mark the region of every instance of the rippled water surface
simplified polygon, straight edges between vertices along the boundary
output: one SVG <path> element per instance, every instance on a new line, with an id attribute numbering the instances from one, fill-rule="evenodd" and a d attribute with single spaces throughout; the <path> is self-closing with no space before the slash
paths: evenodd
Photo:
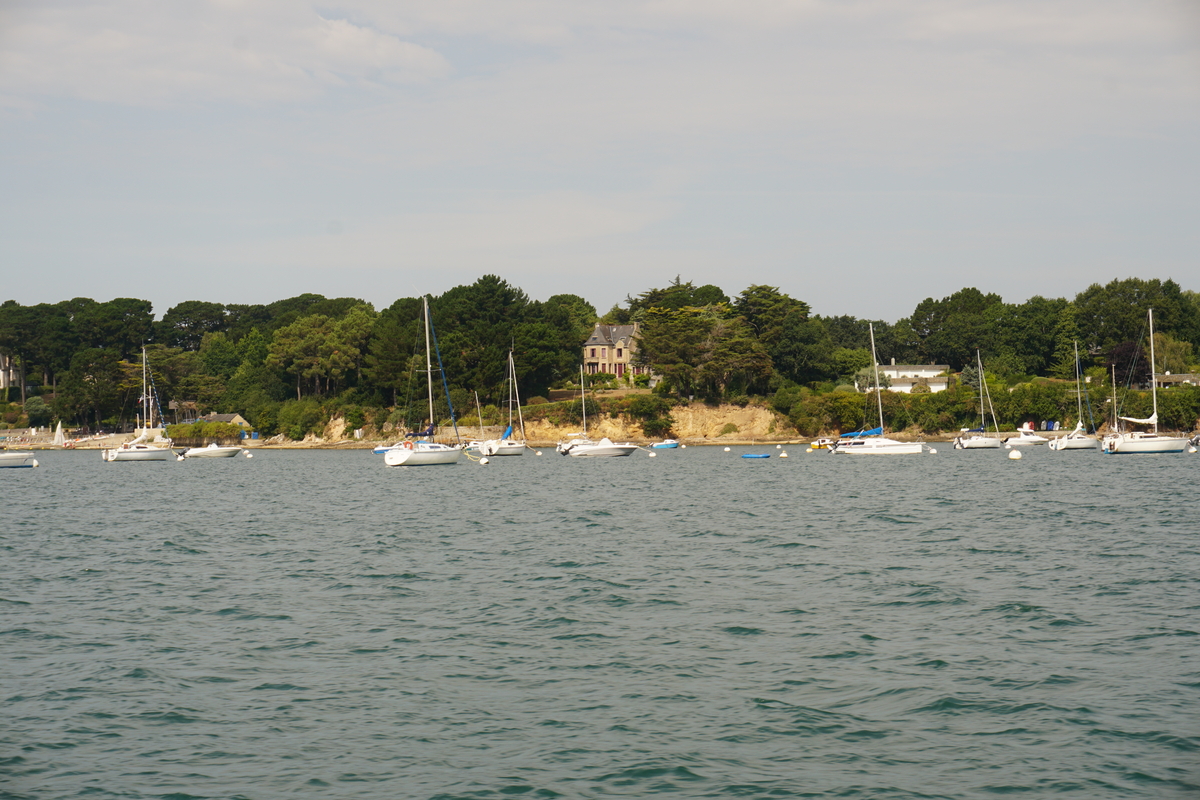
<path id="1" fill-rule="evenodd" d="M 838 797 L 861 798 L 1194 798 L 1200 795 L 1200 455 L 1121 456 L 1033 449 L 1018 463 L 999 452 L 954 452 L 946 445 L 934 456 L 855 458 L 791 449 L 790 458 L 741 460 L 743 449 L 697 448 L 617 459 L 575 460 L 552 453 L 443 467 L 389 469 L 366 451 L 263 451 L 249 459 L 107 464 L 94 452 L 45 452 L 38 470 L 0 470 L 5 505 L 0 532 L 0 798 L 381 798 Z"/>

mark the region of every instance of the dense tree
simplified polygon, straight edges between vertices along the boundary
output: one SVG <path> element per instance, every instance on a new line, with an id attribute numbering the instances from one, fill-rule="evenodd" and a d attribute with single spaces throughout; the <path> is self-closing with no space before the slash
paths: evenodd
<path id="1" fill-rule="evenodd" d="M 1123 343 L 1143 339 L 1147 328 L 1147 310 L 1153 308 L 1156 330 L 1199 345 L 1199 325 L 1191 298 L 1185 296 L 1174 281 L 1130 279 L 1115 280 L 1105 285 L 1093 284 L 1077 295 L 1074 302 L 1078 312 L 1080 333 L 1087 351 L 1092 354 L 1111 352 L 1114 347 Z"/>
<path id="2" fill-rule="evenodd" d="M 226 331 L 230 325 L 225 305 L 200 301 L 187 301 L 170 308 L 155 326 L 155 341 L 170 347 L 177 347 L 192 351 L 199 350 L 205 334 Z"/>
<path id="3" fill-rule="evenodd" d="M 78 308 L 72 319 L 82 347 L 93 348 L 107 348 L 114 351 L 120 359 L 127 360 L 139 353 L 142 346 L 150 340 L 154 322 L 152 306 L 149 301 L 130 298 L 117 298 L 107 302 L 85 304 Z"/>
<path id="4" fill-rule="evenodd" d="M 788 379 L 797 383 L 807 383 L 829 379 L 835 375 L 833 363 L 834 342 L 821 319 L 809 318 L 801 309 L 794 309 L 785 316 L 780 327 L 779 337 L 770 353 L 775 370 Z"/>
<path id="5" fill-rule="evenodd" d="M 995 293 L 985 295 L 975 288 L 965 288 L 939 301 L 928 297 L 918 305 L 910 319 L 910 324 L 920 343 L 920 352 L 923 360 L 933 363 L 944 363 L 957 371 L 972 360 L 975 350 L 989 341 L 988 310 L 1003 302 Z"/>
<path id="6" fill-rule="evenodd" d="M 761 344 L 769 350 L 776 347 L 782 335 L 782 329 L 785 318 L 793 314 L 798 318 L 793 322 L 800 322 L 806 319 L 810 311 L 808 304 L 790 297 L 779 291 L 777 287 L 762 285 L 752 285 L 740 293 L 732 304 L 734 312 L 743 318 L 750 327 Z"/>

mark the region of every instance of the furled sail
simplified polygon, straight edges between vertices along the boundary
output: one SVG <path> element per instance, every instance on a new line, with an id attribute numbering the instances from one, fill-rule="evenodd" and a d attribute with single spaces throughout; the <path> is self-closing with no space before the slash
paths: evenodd
<path id="1" fill-rule="evenodd" d="M 1147 425 L 1156 425 L 1158 421 L 1156 413 L 1149 418 L 1136 418 L 1121 416 L 1119 419 L 1136 424 Z"/>

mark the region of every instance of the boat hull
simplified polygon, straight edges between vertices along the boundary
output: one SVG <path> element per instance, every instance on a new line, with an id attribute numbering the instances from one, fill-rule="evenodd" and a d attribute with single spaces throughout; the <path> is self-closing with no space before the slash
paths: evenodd
<path id="1" fill-rule="evenodd" d="M 236 456 L 243 452 L 242 448 L 238 446 L 209 446 L 200 448 L 191 448 L 183 453 L 183 458 L 227 458 Z"/>
<path id="2" fill-rule="evenodd" d="M 17 452 L 0 452 L 0 468 L 30 468 L 40 466 L 35 458 L 33 452 Z"/>
<path id="3" fill-rule="evenodd" d="M 152 461 L 167 461 L 179 458 L 172 449 L 164 447 L 134 446 L 101 451 L 103 460 L 108 462 L 127 461 L 133 462 Z"/>
<path id="4" fill-rule="evenodd" d="M 1051 440 L 1048 445 L 1049 449 L 1057 451 L 1066 450 L 1095 450 L 1099 443 L 1096 439 L 1085 436 L 1079 436 L 1077 437 L 1068 435 Z"/>
<path id="5" fill-rule="evenodd" d="M 999 449 L 1002 445 L 1002 441 L 997 437 L 972 436 L 967 438 L 958 437 L 954 441 L 954 448 L 967 450 L 980 449 Z"/>
<path id="6" fill-rule="evenodd" d="M 877 439 L 858 439 L 835 443 L 830 449 L 831 453 L 853 455 L 903 455 L 920 454 L 925 450 L 922 442 L 901 442 L 888 439 L 879 438 Z"/>
<path id="7" fill-rule="evenodd" d="M 653 449 L 677 449 L 679 445 L 678 441 L 672 440 L 664 440 L 666 441 L 655 443 L 649 446 Z"/>
<path id="8" fill-rule="evenodd" d="M 629 443 L 614 443 L 607 439 L 603 439 L 597 442 L 587 440 L 577 439 L 564 443 L 560 443 L 557 448 L 559 454 L 574 457 L 620 457 L 627 456 L 639 448 L 636 444 Z"/>
<path id="9" fill-rule="evenodd" d="M 467 446 L 465 450 L 482 456 L 522 456 L 527 448 L 524 442 L 508 439 L 502 440 L 471 441 Z"/>
<path id="10" fill-rule="evenodd" d="M 422 443 L 412 448 L 398 447 L 390 449 L 384 453 L 384 463 L 389 466 L 421 466 L 454 464 L 459 461 L 463 451 L 457 448 L 439 444 Z"/>
<path id="11" fill-rule="evenodd" d="M 1175 437 L 1161 436 L 1154 434 L 1123 434 L 1105 439 L 1101 446 L 1102 452 L 1109 454 L 1136 454 L 1177 453 L 1182 452 L 1186 449 L 1189 440 L 1184 437 Z"/>

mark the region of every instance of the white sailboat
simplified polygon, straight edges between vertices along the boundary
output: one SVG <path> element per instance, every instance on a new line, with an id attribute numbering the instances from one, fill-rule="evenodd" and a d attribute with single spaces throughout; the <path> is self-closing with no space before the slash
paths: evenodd
<path id="1" fill-rule="evenodd" d="M 519 393 L 516 383 L 515 365 L 511 349 L 508 354 L 508 394 L 509 416 L 507 429 L 499 439 L 482 440 L 482 418 L 480 419 L 481 439 L 469 442 L 466 449 L 484 456 L 522 456 L 527 448 L 523 423 L 523 416 L 520 408 Z M 514 432 L 513 421 L 513 409 L 516 405 L 520 434 L 520 440 L 511 437 Z"/>
<path id="2" fill-rule="evenodd" d="M 955 449 L 997 449 L 1002 446 L 1002 442 L 998 435 L 994 436 L 987 433 L 986 412 L 991 410 L 994 427 L 998 430 L 994 412 L 991 406 L 990 395 L 987 390 L 985 376 L 979 351 L 977 349 L 977 364 L 980 389 L 980 401 L 981 427 L 974 432 L 966 431 L 973 435 L 956 437 L 953 444 Z"/>
<path id="3" fill-rule="evenodd" d="M 580 374 L 582 417 L 583 431 L 574 435 L 568 441 L 557 443 L 556 450 L 562 455 L 577 457 L 620 457 L 629 455 L 639 447 L 632 443 L 614 443 L 607 436 L 595 442 L 587 437 L 586 404 L 586 389 L 583 370 L 581 365 Z"/>
<path id="4" fill-rule="evenodd" d="M 433 373 L 431 355 L 430 333 L 431 327 L 428 298 L 423 296 L 426 347 L 428 404 L 430 425 L 427 430 L 418 434 L 410 434 L 411 438 L 383 452 L 385 464 L 389 466 L 418 466 L 452 464 L 458 462 L 462 454 L 462 448 L 432 441 L 435 429 L 433 395 Z"/>
<path id="5" fill-rule="evenodd" d="M 142 387 L 141 402 L 145 415 L 142 421 L 144 426 L 137 438 L 114 449 L 101 450 L 102 458 L 106 462 L 125 461 L 159 461 L 176 460 L 179 456 L 171 449 L 169 440 L 160 440 L 150 441 L 151 433 L 154 429 L 154 411 L 157 399 L 152 389 L 145 350 L 143 346 L 142 357 Z"/>
<path id="6" fill-rule="evenodd" d="M 901 442 L 883 436 L 882 388 L 880 383 L 873 331 L 873 324 L 869 325 L 879 422 L 878 428 L 856 434 L 843 435 L 838 441 L 829 446 L 829 452 L 841 454 L 868 454 L 885 455 L 918 454 L 923 452 L 924 446 L 922 442 Z"/>
<path id="7" fill-rule="evenodd" d="M 1152 415 L 1148 418 L 1117 417 L 1121 420 L 1140 425 L 1151 426 L 1153 431 L 1114 432 L 1103 439 L 1101 445 L 1102 452 L 1110 454 L 1143 453 L 1170 453 L 1183 452 L 1189 441 L 1187 437 L 1161 435 L 1158 430 L 1156 376 L 1154 363 L 1155 359 L 1153 332 L 1153 318 L 1152 309 L 1148 309 L 1148 318 L 1150 341 L 1150 356 L 1152 400 Z"/>
<path id="8" fill-rule="evenodd" d="M 53 440 L 53 445 L 60 448 L 65 447 L 66 441 L 61 420 L 58 423 Z"/>
<path id="9" fill-rule="evenodd" d="M 1098 444 L 1098 440 L 1084 432 L 1082 417 L 1083 409 L 1082 405 L 1083 387 L 1077 342 L 1075 342 L 1075 362 L 1077 405 L 1077 421 L 1074 430 L 1063 436 L 1055 438 L 1049 442 L 1048 448 L 1055 451 L 1070 450 L 1095 450 Z"/>

